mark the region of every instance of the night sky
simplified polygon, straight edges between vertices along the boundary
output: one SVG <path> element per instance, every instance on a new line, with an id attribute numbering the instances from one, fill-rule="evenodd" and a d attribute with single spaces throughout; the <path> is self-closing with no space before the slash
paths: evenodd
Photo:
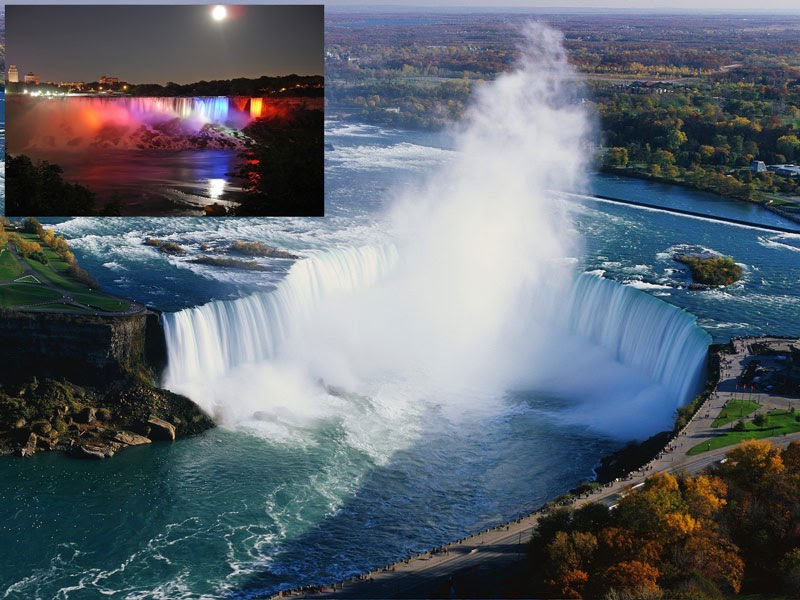
<path id="1" fill-rule="evenodd" d="M 6 66 L 17 65 L 21 80 L 30 70 L 40 76 L 42 81 L 96 81 L 101 75 L 114 76 L 131 83 L 189 83 L 205 80 L 284 75 L 323 75 L 323 6 L 228 6 L 228 18 L 220 23 L 211 18 L 211 6 L 35 6 L 6 5 Z"/>

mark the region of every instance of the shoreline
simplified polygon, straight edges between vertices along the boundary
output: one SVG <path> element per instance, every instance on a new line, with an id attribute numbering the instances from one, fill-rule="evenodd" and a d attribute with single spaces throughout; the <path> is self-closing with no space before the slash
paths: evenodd
<path id="1" fill-rule="evenodd" d="M 708 220 L 730 224 L 736 226 L 744 227 L 779 233 L 784 233 L 796 235 L 800 235 L 800 228 L 794 229 L 774 225 L 762 224 L 716 215 L 697 212 L 678 208 L 661 206 L 651 204 L 638 201 L 624 199 L 597 194 L 587 195 L 567 194 L 567 195 L 581 198 L 585 198 L 596 201 L 639 207 L 658 212 L 664 212 L 704 220 Z"/>
<path id="2" fill-rule="evenodd" d="M 788 212 L 763 200 L 754 200 L 728 194 L 724 194 L 712 189 L 704 189 L 693 185 L 685 181 L 652 175 L 626 168 L 601 166 L 596 169 L 596 174 L 609 174 L 632 179 L 637 179 L 660 184 L 678 186 L 692 191 L 711 194 L 724 198 L 757 206 L 790 221 L 800 224 L 800 203 L 797 213 Z M 350 106 L 330 106 L 330 117 L 334 117 L 342 122 L 372 125 L 380 127 L 393 127 L 418 132 L 442 132 L 446 130 L 447 126 L 421 127 L 416 127 L 411 124 L 400 124 L 388 121 L 365 118 L 365 115 L 354 115 Z M 650 205 L 642 203 L 642 206 L 654 206 Z"/>
<path id="3" fill-rule="evenodd" d="M 696 473 L 721 460 L 734 445 L 708 451 L 696 456 L 688 456 L 690 439 L 709 435 L 708 430 L 716 415 L 737 393 L 728 389 L 744 372 L 744 361 L 758 354 L 751 354 L 753 342 L 778 343 L 794 341 L 797 337 L 754 336 L 731 339 L 728 344 L 716 344 L 709 347 L 708 379 L 702 392 L 686 406 L 688 410 L 677 416 L 675 429 L 670 433 L 666 443 L 656 455 L 625 474 L 605 483 L 600 483 L 575 495 L 568 493 L 554 499 L 528 514 L 422 553 L 411 555 L 376 569 L 325 585 L 310 585 L 275 593 L 269 598 L 392 598 L 446 597 L 459 587 L 484 596 L 501 586 L 501 582 L 514 577 L 526 555 L 526 546 L 541 516 L 562 506 L 576 507 L 592 502 L 599 502 L 611 509 L 618 499 L 643 484 L 647 477 L 657 472 Z M 782 447 L 800 439 L 800 432 L 767 438 Z M 686 418 L 686 423 L 678 428 L 681 418 Z M 800 404 L 800 399 L 794 398 L 795 403 Z"/>
<path id="4" fill-rule="evenodd" d="M 800 224 L 800 212 L 796 213 L 791 213 L 783 210 L 769 203 L 765 200 L 754 200 L 732 195 L 724 194 L 712 189 L 704 189 L 680 180 L 656 176 L 626 168 L 614 167 L 600 167 L 597 172 L 603 174 L 609 174 L 632 179 L 637 179 L 667 185 L 678 186 L 693 191 L 712 194 L 720 197 L 758 206 L 763 209 L 778 215 L 786 219 Z"/>

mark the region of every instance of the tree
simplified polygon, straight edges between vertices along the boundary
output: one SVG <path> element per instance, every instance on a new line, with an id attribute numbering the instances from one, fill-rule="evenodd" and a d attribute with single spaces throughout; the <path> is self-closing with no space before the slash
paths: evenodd
<path id="1" fill-rule="evenodd" d="M 767 414 L 760 413 L 755 415 L 753 419 L 753 423 L 757 426 L 763 428 L 767 426 L 769 422 L 769 418 Z"/>
<path id="2" fill-rule="evenodd" d="M 738 548 L 724 537 L 712 531 L 706 530 L 688 538 L 682 549 L 681 556 L 681 565 L 685 571 L 699 573 L 716 584 L 725 593 L 738 593 L 741 588 L 745 567 L 744 562 L 738 554 Z"/>
<path id="3" fill-rule="evenodd" d="M 677 479 L 672 475 L 665 473 L 658 473 L 646 480 L 644 487 L 640 491 L 628 495 L 619 502 L 617 510 L 620 523 L 641 535 L 644 535 L 652 539 L 656 538 L 666 540 L 676 524 L 667 516 L 676 513 L 684 513 L 686 506 L 681 495 Z"/>
<path id="4" fill-rule="evenodd" d="M 780 571 L 783 587 L 787 594 L 791 595 L 800 590 L 800 548 L 795 548 L 786 554 L 780 563 Z"/>
<path id="5" fill-rule="evenodd" d="M 800 160 L 800 139 L 795 135 L 786 135 L 779 137 L 776 141 L 776 151 L 784 155 L 786 160 L 789 161 Z"/>
<path id="6" fill-rule="evenodd" d="M 660 591 L 657 581 L 660 574 L 659 570 L 652 565 L 638 561 L 622 561 L 608 568 L 602 575 L 602 585 L 605 591 L 615 590 L 632 592 L 643 595 Z"/>
<path id="7" fill-rule="evenodd" d="M 546 571 L 557 577 L 570 570 L 587 570 L 593 559 L 598 543 L 596 537 L 591 533 L 586 533 L 579 531 L 569 532 L 559 531 L 547 547 L 546 554 L 547 558 Z"/>
<path id="8" fill-rule="evenodd" d="M 629 157 L 627 148 L 621 147 L 611 147 L 606 150 L 603 158 L 604 166 L 609 167 L 616 167 L 623 168 L 628 166 L 629 161 Z"/>
<path id="9" fill-rule="evenodd" d="M 715 476 L 701 475 L 696 477 L 686 479 L 682 483 L 684 488 L 683 495 L 689 512 L 707 526 L 711 524 L 714 518 L 727 503 L 726 497 L 727 491 L 727 486 L 721 478 Z"/>
<path id="10" fill-rule="evenodd" d="M 40 161 L 34 164 L 30 158 L 24 155 L 12 156 L 6 155 L 7 178 L 6 183 L 6 210 L 8 214 L 20 215 L 25 214 L 35 214 L 43 216 L 65 216 L 88 215 L 93 213 L 95 197 L 94 193 L 82 186 L 66 182 L 62 179 L 62 168 L 46 161 Z"/>
<path id="11" fill-rule="evenodd" d="M 658 540 L 644 539 L 633 531 L 629 529 L 617 527 L 607 527 L 599 532 L 597 536 L 598 542 L 597 560 L 606 567 L 617 562 L 634 560 L 655 565 L 659 560 L 664 547 Z"/>
<path id="12" fill-rule="evenodd" d="M 674 127 L 669 130 L 666 136 L 666 142 L 667 148 L 673 152 L 678 151 L 688 140 L 687 135 L 678 127 Z"/>
<path id="13" fill-rule="evenodd" d="M 297 111 L 288 120 L 281 122 L 258 120 L 244 131 L 257 141 L 244 156 L 246 164 L 239 174 L 247 183 L 250 192 L 241 202 L 237 215 L 285 215 L 322 216 L 324 191 L 323 166 L 323 115 L 321 111 L 303 110 Z"/>
<path id="14" fill-rule="evenodd" d="M 762 480 L 766 477 L 782 474 L 784 467 L 780 454 L 780 450 L 772 446 L 768 441 L 754 440 L 746 440 L 727 453 L 731 460 L 726 464 L 729 475 L 738 482 L 754 483 Z"/>
<path id="15" fill-rule="evenodd" d="M 660 149 L 653 153 L 651 161 L 659 166 L 664 169 L 675 164 L 675 157 L 672 152 L 666 150 Z"/>

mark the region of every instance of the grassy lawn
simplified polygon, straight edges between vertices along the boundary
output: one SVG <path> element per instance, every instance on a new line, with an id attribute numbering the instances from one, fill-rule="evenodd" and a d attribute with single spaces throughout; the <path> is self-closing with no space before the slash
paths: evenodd
<path id="1" fill-rule="evenodd" d="M 88 287 L 73 280 L 63 273 L 68 266 L 55 255 L 55 259 L 48 256 L 49 263 L 45 265 L 35 260 L 25 259 L 27 263 L 35 272 L 55 286 L 70 292 L 90 292 Z M 64 264 L 63 269 L 60 269 L 58 263 Z"/>
<path id="2" fill-rule="evenodd" d="M 4 245 L 0 250 L 0 281 L 12 280 L 22 273 L 22 267 L 10 252 L 9 252 Z"/>
<path id="3" fill-rule="evenodd" d="M 719 415 L 713 422 L 711 426 L 715 428 L 720 427 L 746 416 L 757 410 L 761 405 L 747 400 L 734 400 L 727 403 L 727 406 L 723 408 Z"/>
<path id="4" fill-rule="evenodd" d="M 15 306 L 32 304 L 49 301 L 57 300 L 61 298 L 61 294 L 52 290 L 34 285 L 18 284 L 0 285 L 0 306 L 6 308 Z"/>
<path id="5" fill-rule="evenodd" d="M 68 311 L 78 313 L 89 314 L 93 314 L 93 311 L 82 308 L 74 305 L 58 303 L 58 304 L 49 305 L 48 308 L 55 309 L 61 311 Z"/>
<path id="6" fill-rule="evenodd" d="M 55 253 L 48 249 L 45 253 L 49 261 L 46 266 L 34 260 L 26 259 L 27 262 L 36 273 L 53 285 L 70 293 L 76 301 L 98 307 L 103 310 L 112 311 L 126 310 L 129 305 L 99 291 L 93 290 L 69 277 L 65 272 L 68 267 L 67 263 L 59 258 Z"/>
<path id="7" fill-rule="evenodd" d="M 129 303 L 124 302 L 99 294 L 91 293 L 93 294 L 73 294 L 72 297 L 75 301 L 95 307 L 107 311 L 123 311 L 129 309 Z"/>
<path id="8" fill-rule="evenodd" d="M 0 256 L 0 281 L 12 280 L 21 274 L 25 266 L 29 266 L 41 283 L 52 286 L 73 297 L 75 301 L 100 310 L 112 312 L 123 311 L 129 309 L 129 303 L 113 297 L 99 290 L 92 290 L 86 285 L 75 280 L 68 274 L 69 264 L 50 248 L 41 244 L 42 250 L 49 263 L 44 264 L 32 259 L 24 259 L 24 263 L 18 261 L 7 251 Z M 6 307 L 30 304 L 60 298 L 61 294 L 51 290 L 40 292 L 38 295 L 25 286 L 14 286 L 5 290 L 0 297 L 0 306 Z M 59 304 L 53 308 L 78 312 L 93 312 L 90 310 Z M 26 233 L 20 233 L 21 237 L 28 241 L 41 243 L 37 235 Z M 32 277 L 26 276 L 25 280 L 35 284 Z"/>
<path id="9" fill-rule="evenodd" d="M 694 456 L 707 451 L 737 444 L 747 439 L 760 439 L 788 433 L 800 432 L 800 421 L 796 421 L 796 413 L 791 413 L 787 411 L 773 411 L 769 414 L 769 421 L 766 427 L 757 427 L 750 421 L 745 424 L 745 430 L 740 432 L 729 431 L 709 440 L 696 445 L 686 453 L 690 456 Z"/>

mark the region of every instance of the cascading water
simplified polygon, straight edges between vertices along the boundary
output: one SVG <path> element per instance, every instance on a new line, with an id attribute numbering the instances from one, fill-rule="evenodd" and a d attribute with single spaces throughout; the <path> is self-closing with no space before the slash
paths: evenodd
<path id="1" fill-rule="evenodd" d="M 233 301 L 218 301 L 162 316 L 170 356 L 164 376 L 165 385 L 174 389 L 186 389 L 194 383 L 218 377 L 240 365 L 273 358 L 282 342 L 311 320 L 311 315 L 322 299 L 338 294 L 346 294 L 371 286 L 388 273 L 397 260 L 396 249 L 390 245 L 381 248 L 363 247 L 330 252 L 296 263 L 278 289 L 271 293 L 262 293 Z"/>
<path id="2" fill-rule="evenodd" d="M 207 393 L 209 383 L 244 365 L 277 358 L 295 333 L 307 331 L 315 322 L 315 313 L 332 298 L 347 299 L 386 281 L 397 266 L 398 258 L 395 247 L 364 247 L 331 251 L 297 262 L 277 290 L 232 301 L 218 301 L 162 316 L 168 351 L 168 366 L 164 375 L 164 386 L 195 398 L 209 412 L 225 411 Z M 542 341 L 548 345 L 561 336 L 575 336 L 588 343 L 604 350 L 617 363 L 634 368 L 662 392 L 655 400 L 661 403 L 665 397 L 672 402 L 662 414 L 670 415 L 672 410 L 691 399 L 702 385 L 709 335 L 697 326 L 691 314 L 639 290 L 590 274 L 577 276 L 563 292 L 565 301 L 557 319 L 558 327 L 550 332 L 551 339 Z M 560 369 L 563 376 L 577 376 L 569 371 L 573 363 L 562 364 L 566 356 L 559 354 L 560 367 L 549 365 L 546 370 Z M 539 357 L 534 353 L 521 359 L 532 372 Z M 539 321 L 535 313 L 527 316 L 527 324 L 516 323 L 526 331 L 531 320 Z"/>
<path id="3" fill-rule="evenodd" d="M 696 325 L 695 317 L 687 312 L 639 290 L 590 274 L 583 274 L 577 279 L 566 310 L 566 324 L 569 330 L 611 351 L 615 360 L 638 369 L 669 390 L 676 407 L 688 401 L 697 394 L 704 381 L 704 368 L 710 336 Z"/>
<path id="4" fill-rule="evenodd" d="M 14 153 L 38 148 L 79 149 L 101 132 L 130 132 L 142 126 L 157 127 L 167 124 L 186 134 L 196 133 L 207 125 L 222 126 L 239 130 L 257 118 L 288 117 L 293 109 L 286 102 L 260 97 L 100 97 L 79 96 L 59 97 L 31 97 L 15 96 L 10 103 L 14 118 L 9 131 L 10 147 Z M 116 143 L 123 147 L 125 143 Z"/>

